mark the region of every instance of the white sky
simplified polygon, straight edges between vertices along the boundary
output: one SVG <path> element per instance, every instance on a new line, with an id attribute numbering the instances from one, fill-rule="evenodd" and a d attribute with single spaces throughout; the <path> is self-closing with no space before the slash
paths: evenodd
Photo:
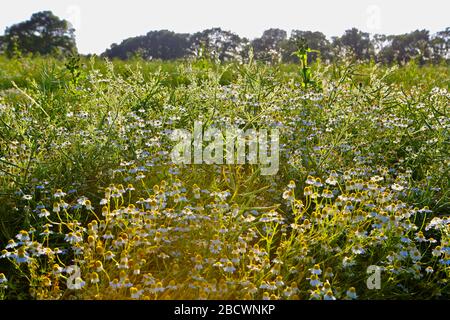
<path id="1" fill-rule="evenodd" d="M 191 33 L 212 27 L 220 27 L 251 39 L 260 36 L 263 31 L 271 27 L 277 27 L 289 31 L 293 29 L 317 31 L 321 31 L 329 37 L 340 35 L 347 29 L 354 27 L 372 33 L 398 34 L 420 29 L 427 29 L 434 33 L 450 26 L 450 0 L 305 0 L 161 0 L 129 0 L 125 1 L 109 0 L 16 0 L 12 1 L 0 0 L 0 35 L 7 26 L 29 19 L 32 13 L 45 10 L 52 10 L 57 16 L 70 20 L 76 29 L 76 37 L 78 48 L 81 53 L 101 53 L 113 43 L 119 43 L 127 37 L 142 35 L 152 30 L 166 29 L 174 31 Z"/>

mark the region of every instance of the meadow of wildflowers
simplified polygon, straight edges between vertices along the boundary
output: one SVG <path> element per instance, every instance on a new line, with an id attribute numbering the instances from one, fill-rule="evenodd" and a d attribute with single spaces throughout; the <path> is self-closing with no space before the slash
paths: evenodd
<path id="1" fill-rule="evenodd" d="M 448 298 L 450 293 L 449 104 L 449 66 L 419 67 L 412 64 L 398 68 L 348 63 L 313 66 L 315 86 L 303 87 L 296 66 L 259 64 L 254 62 L 221 64 L 211 61 L 159 62 L 103 62 L 96 58 L 79 65 L 80 73 L 72 74 L 62 62 L 24 58 L 16 60 L 0 60 L 0 262 L 0 298 L 9 299 L 394 299 Z M 196 121 L 201 121 L 206 128 L 279 129 L 279 169 L 275 175 L 262 175 L 259 164 L 176 164 L 171 161 L 172 133 L 175 129 L 192 130 Z M 375 288 L 368 285 L 369 269 L 374 266 L 380 271 L 380 284 Z"/>

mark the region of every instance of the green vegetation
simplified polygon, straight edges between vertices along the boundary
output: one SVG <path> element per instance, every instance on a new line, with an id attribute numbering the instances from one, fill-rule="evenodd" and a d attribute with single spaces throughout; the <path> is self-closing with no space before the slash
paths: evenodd
<path id="1" fill-rule="evenodd" d="M 11 57 L 19 57 L 23 54 L 56 55 L 64 55 L 76 52 L 76 46 L 74 32 L 75 31 L 66 20 L 63 20 L 54 15 L 51 11 L 44 11 L 33 14 L 29 20 L 19 23 L 7 28 L 4 35 L 0 37 L 0 53 L 2 49 Z"/>
<path id="2" fill-rule="evenodd" d="M 307 62 L 307 49 L 298 54 L 303 64 L 264 64 L 249 56 L 246 63 L 220 63 L 203 54 L 194 59 L 174 62 L 133 60 L 108 62 L 95 57 L 58 59 L 24 56 L 10 59 L 0 55 L 0 245 L 0 297 L 50 299 L 219 299 L 361 299 L 448 298 L 450 269 L 449 128 L 450 69 L 446 63 L 421 66 L 413 60 L 404 66 L 390 68 L 372 63 L 355 63 L 344 59 L 331 64 Z M 280 169 L 275 176 L 261 176 L 259 165 L 176 165 L 170 162 L 171 131 L 178 128 L 191 130 L 195 120 L 220 128 L 230 125 L 249 128 L 278 128 L 280 132 Z M 366 284 L 368 266 L 381 267 L 381 288 L 370 290 Z"/>

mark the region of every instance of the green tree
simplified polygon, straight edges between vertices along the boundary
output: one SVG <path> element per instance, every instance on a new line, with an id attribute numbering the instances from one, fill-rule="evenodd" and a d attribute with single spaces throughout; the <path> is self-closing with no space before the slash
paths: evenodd
<path id="1" fill-rule="evenodd" d="M 435 34 L 432 38 L 430 42 L 433 62 L 439 62 L 443 60 L 446 60 L 450 59 L 450 27 L 447 27 L 446 29 Z"/>
<path id="2" fill-rule="evenodd" d="M 166 60 L 183 58 L 188 54 L 188 50 L 190 45 L 189 34 L 181 34 L 166 30 L 160 30 L 158 31 L 152 31 L 143 36 L 134 37 L 126 39 L 119 44 L 114 44 L 103 53 L 103 56 L 110 58 L 128 59 L 129 58 L 137 55 L 145 59 L 159 59 Z"/>
<path id="3" fill-rule="evenodd" d="M 355 28 L 349 29 L 351 30 L 346 30 L 344 34 L 340 37 L 334 38 L 333 45 L 334 48 L 341 52 L 345 50 L 348 50 L 352 52 L 358 60 L 369 60 L 374 54 L 374 50 L 373 45 L 370 39 L 370 34 L 361 31 Z"/>
<path id="4" fill-rule="evenodd" d="M 31 53 L 36 53 L 44 55 L 59 53 L 65 54 L 69 53 L 73 53 L 77 51 L 75 41 L 74 30 L 68 21 L 60 19 L 50 11 L 44 11 L 33 14 L 29 20 L 16 24 L 10 27 L 6 28 L 3 39 L 5 50 L 9 55 L 13 55 L 17 49 L 21 52 L 26 54 Z"/>
<path id="5" fill-rule="evenodd" d="M 212 28 L 193 34 L 191 37 L 191 52 L 197 55 L 202 50 L 213 57 L 217 58 L 221 61 L 233 60 L 242 58 L 244 54 L 244 49 L 246 46 L 247 40 L 239 37 L 238 35 L 229 31 L 222 30 L 221 28 Z"/>
<path id="6" fill-rule="evenodd" d="M 287 39 L 287 32 L 281 29 L 272 28 L 263 32 L 263 35 L 259 38 L 254 39 L 251 44 L 253 48 L 255 58 L 266 61 L 270 61 L 276 59 L 281 58 L 282 52 L 282 48 L 283 44 Z"/>
<path id="7" fill-rule="evenodd" d="M 4 51 L 5 44 L 4 40 L 4 36 L 0 36 L 0 53 L 1 55 Z"/>
<path id="8" fill-rule="evenodd" d="M 418 30 L 405 34 L 388 36 L 387 39 L 389 44 L 382 49 L 378 55 L 378 60 L 385 63 L 394 63 L 403 64 L 413 59 L 415 59 L 421 64 L 431 60 L 432 54 L 429 31 L 425 30 Z"/>

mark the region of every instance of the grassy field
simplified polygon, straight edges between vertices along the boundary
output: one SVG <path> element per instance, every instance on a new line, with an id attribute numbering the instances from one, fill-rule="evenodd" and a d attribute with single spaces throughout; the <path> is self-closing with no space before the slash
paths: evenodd
<path id="1" fill-rule="evenodd" d="M 208 60 L 169 62 L 121 61 L 107 62 L 98 58 L 60 61 L 49 58 L 24 58 L 12 60 L 0 56 L 0 251 L 0 298 L 11 299 L 389 299 L 450 298 L 450 252 L 450 137 L 449 133 L 450 69 L 449 65 L 390 67 L 344 61 L 330 65 L 317 63 L 311 67 L 312 82 L 306 85 L 297 65 L 266 65 L 253 62 L 222 64 Z M 174 165 L 169 155 L 175 143 L 169 138 L 174 129 L 192 130 L 197 119 L 206 127 L 277 128 L 280 133 L 280 156 L 278 173 L 265 177 L 258 164 Z M 380 284 L 374 280 L 378 271 Z"/>

